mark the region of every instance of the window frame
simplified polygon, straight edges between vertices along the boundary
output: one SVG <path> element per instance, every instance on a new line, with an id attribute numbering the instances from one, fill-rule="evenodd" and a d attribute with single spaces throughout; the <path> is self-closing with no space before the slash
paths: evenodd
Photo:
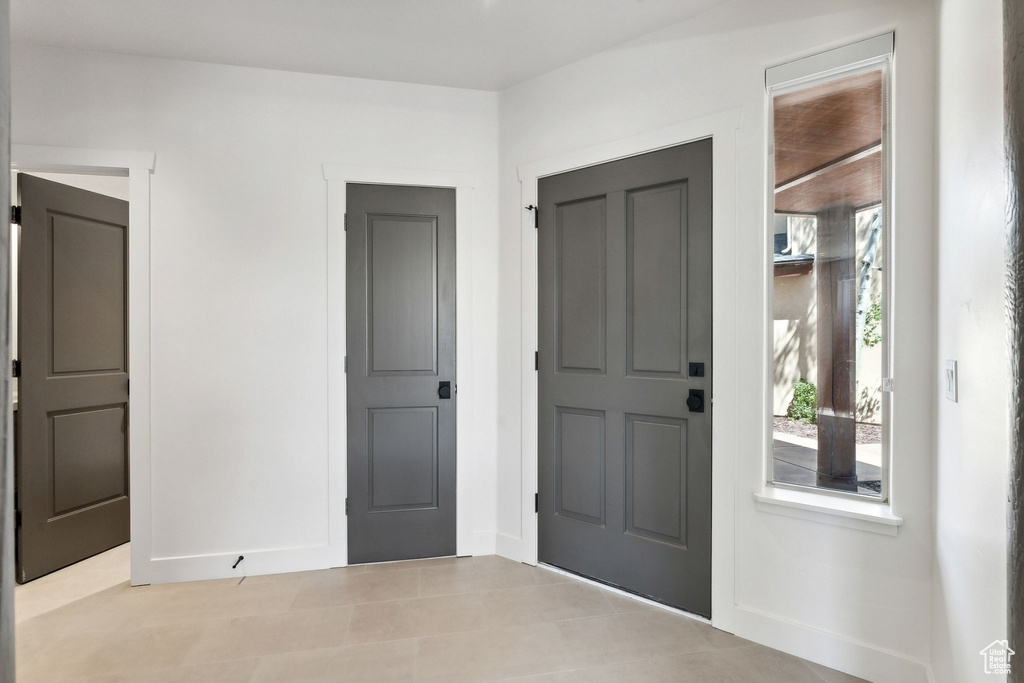
<path id="1" fill-rule="evenodd" d="M 779 490 L 815 494 L 827 498 L 838 498 L 891 507 L 891 469 L 893 376 L 892 299 L 896 264 L 893 240 L 893 155 L 892 94 L 894 51 L 894 33 L 889 33 L 765 69 L 766 127 L 765 131 L 766 165 L 765 247 L 766 323 L 765 327 L 766 361 L 764 400 L 765 428 L 764 484 L 763 493 Z M 882 287 L 881 394 L 880 398 L 882 422 L 881 495 L 872 495 L 775 481 L 773 425 L 774 409 L 774 246 L 770 241 L 774 239 L 775 194 L 774 97 L 842 78 L 877 70 L 882 72 L 882 222 Z"/>

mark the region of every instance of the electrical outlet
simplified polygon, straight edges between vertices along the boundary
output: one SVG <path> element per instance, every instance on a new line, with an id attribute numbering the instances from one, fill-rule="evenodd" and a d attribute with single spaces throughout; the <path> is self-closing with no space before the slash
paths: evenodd
<path id="1" fill-rule="evenodd" d="M 945 369 L 945 397 L 954 402 L 958 402 L 958 364 L 956 360 L 946 360 Z"/>

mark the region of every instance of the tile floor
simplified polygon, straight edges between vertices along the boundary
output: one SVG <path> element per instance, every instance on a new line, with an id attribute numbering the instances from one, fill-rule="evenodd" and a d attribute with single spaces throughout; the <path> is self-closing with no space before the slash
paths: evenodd
<path id="1" fill-rule="evenodd" d="M 396 681 L 459 682 L 505 680 L 540 683 L 651 683 L 716 682 L 843 683 L 859 680 L 729 635 L 700 622 L 540 568 L 533 568 L 498 557 L 428 560 L 271 576 L 130 588 L 127 582 L 128 545 L 16 589 L 18 682 L 90 681 L 95 683 L 301 681 L 385 682 Z"/>

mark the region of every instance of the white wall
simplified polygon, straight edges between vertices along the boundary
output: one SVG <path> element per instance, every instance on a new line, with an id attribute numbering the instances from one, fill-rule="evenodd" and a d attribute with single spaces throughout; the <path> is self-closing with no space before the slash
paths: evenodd
<path id="1" fill-rule="evenodd" d="M 734 363 L 750 381 L 750 390 L 735 398 L 746 423 L 737 435 L 740 457 L 736 465 L 736 572 L 737 632 L 876 680 L 905 681 L 922 676 L 929 653 L 932 460 L 935 392 L 933 282 L 935 7 L 932 1 L 868 2 L 743 0 L 508 89 L 501 97 L 501 286 L 499 296 L 506 313 L 499 322 L 499 550 L 515 557 L 521 532 L 519 315 L 521 201 L 515 166 L 738 107 L 743 110 L 739 132 L 738 217 L 744 235 L 734 261 L 742 305 L 736 312 L 736 357 L 715 359 L 716 364 Z M 768 231 L 765 226 L 766 164 L 764 67 L 889 31 L 896 30 L 895 131 L 895 246 L 900 258 L 895 274 L 896 327 L 893 509 L 906 520 L 897 538 L 759 512 L 751 496 L 762 488 L 765 458 L 765 421 L 769 410 L 762 387 L 767 380 L 766 305 Z"/>
<path id="2" fill-rule="evenodd" d="M 484 220 L 474 227 L 472 281 L 458 283 L 473 290 L 474 396 L 460 391 L 460 399 L 473 401 L 482 417 L 473 480 L 473 531 L 485 538 L 495 530 L 495 338 L 497 317 L 496 242 L 497 95 L 492 93 L 20 46 L 13 53 L 13 143 L 156 152 L 151 195 L 152 465 L 152 558 L 184 558 L 183 577 L 191 559 L 209 576 L 210 558 L 260 551 L 289 553 L 328 543 L 327 259 L 327 191 L 321 164 L 440 169 L 477 175 L 476 200 Z"/>
<path id="3" fill-rule="evenodd" d="M 938 239 L 937 376 L 947 358 L 959 361 L 959 403 L 951 403 L 937 389 L 937 439 L 933 630 L 932 643 L 933 669 L 937 681 L 962 683 L 997 679 L 983 673 L 980 650 L 996 639 L 1006 639 L 1006 538 L 1010 395 L 1005 308 L 1005 253 L 1006 237 L 1003 132 L 1002 3 L 998 0 L 941 0 L 940 21 L 937 227 Z"/>

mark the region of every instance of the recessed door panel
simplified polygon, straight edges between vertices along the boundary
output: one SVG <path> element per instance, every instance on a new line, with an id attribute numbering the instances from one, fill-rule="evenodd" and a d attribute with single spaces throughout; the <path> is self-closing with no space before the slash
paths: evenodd
<path id="1" fill-rule="evenodd" d="M 455 317 L 455 189 L 349 183 L 346 190 L 347 373 L 348 423 L 348 560 L 352 564 L 453 555 L 455 551 L 456 411 L 457 391 Z"/>
<path id="2" fill-rule="evenodd" d="M 625 464 L 626 468 L 626 528 L 629 533 L 661 541 L 685 546 L 686 512 L 686 421 L 667 418 L 627 415 Z"/>
<path id="3" fill-rule="evenodd" d="M 539 333 L 538 460 L 538 556 L 541 561 L 710 617 L 711 560 L 712 280 L 712 141 L 705 140 L 543 178 L 538 183 L 538 329 Z M 704 396 L 703 412 L 692 412 L 686 403 L 691 391 Z M 703 375 L 689 377 L 690 363 L 703 364 Z"/>
<path id="4" fill-rule="evenodd" d="M 433 407 L 420 408 L 399 408 L 371 409 L 368 413 L 370 423 L 368 451 L 370 462 L 369 498 L 371 511 L 437 508 L 437 409 Z"/>
<path id="5" fill-rule="evenodd" d="M 627 194 L 627 345 L 628 373 L 632 375 L 665 376 L 682 376 L 685 356 L 686 324 L 685 306 L 687 291 L 686 262 L 686 234 L 687 230 L 686 181 L 654 188 L 632 191 Z"/>
<path id="6" fill-rule="evenodd" d="M 53 486 L 53 517 L 78 509 L 127 495 L 128 489 L 127 411 L 124 405 L 78 410 L 51 415 Z"/>
<path id="7" fill-rule="evenodd" d="M 437 218 L 432 216 L 392 216 L 371 214 L 367 216 L 367 247 L 369 251 L 368 306 L 369 332 L 368 345 L 370 374 L 436 374 L 437 344 L 436 326 L 437 322 Z"/>
<path id="8" fill-rule="evenodd" d="M 126 367 L 126 226 L 109 224 L 83 217 L 51 213 L 49 217 L 51 234 L 52 262 L 52 374 L 89 372 L 123 372 Z"/>
<path id="9" fill-rule="evenodd" d="M 606 284 L 605 224 L 606 202 L 602 196 L 557 206 L 555 219 L 557 304 L 556 315 L 558 366 L 560 372 L 604 373 L 605 368 L 606 308 L 605 304 Z"/>
<path id="10" fill-rule="evenodd" d="M 555 470 L 556 484 L 556 513 L 568 517 L 595 524 L 604 524 L 605 449 L 604 444 L 604 416 L 603 412 L 558 407 L 556 421 Z"/>

